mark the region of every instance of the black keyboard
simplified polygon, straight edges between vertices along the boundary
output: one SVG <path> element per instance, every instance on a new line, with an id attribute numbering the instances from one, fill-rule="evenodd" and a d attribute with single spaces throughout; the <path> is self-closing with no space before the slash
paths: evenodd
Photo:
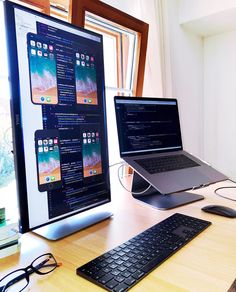
<path id="1" fill-rule="evenodd" d="M 151 174 L 163 172 L 170 171 L 187 168 L 192 167 L 199 166 L 199 164 L 182 154 L 177 154 L 179 155 L 174 155 L 155 157 L 136 160 L 134 161 L 137 163 L 141 166 L 148 172 Z"/>
<path id="2" fill-rule="evenodd" d="M 133 286 L 144 277 L 191 240 L 211 224 L 211 222 L 177 213 L 164 220 L 141 233 L 124 243 L 100 256 L 80 267 L 76 271 L 77 275 L 79 275 L 109 291 L 126 291 Z"/>

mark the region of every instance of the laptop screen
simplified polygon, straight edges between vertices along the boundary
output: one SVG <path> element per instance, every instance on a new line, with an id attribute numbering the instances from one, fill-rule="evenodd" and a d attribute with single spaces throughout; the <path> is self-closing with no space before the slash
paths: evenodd
<path id="1" fill-rule="evenodd" d="M 115 107 L 118 133 L 120 152 L 121 157 L 158 152 L 163 152 L 181 150 L 182 148 L 182 143 L 178 111 L 177 101 L 176 99 L 152 98 L 137 98 L 121 97 L 115 96 Z"/>

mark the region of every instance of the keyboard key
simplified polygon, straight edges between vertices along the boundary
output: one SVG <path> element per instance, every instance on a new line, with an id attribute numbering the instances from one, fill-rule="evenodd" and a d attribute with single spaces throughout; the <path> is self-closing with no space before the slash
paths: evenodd
<path id="1" fill-rule="evenodd" d="M 144 275 L 144 272 L 142 271 L 138 271 L 140 270 L 137 271 L 132 275 L 136 280 L 140 278 Z"/>
<path id="2" fill-rule="evenodd" d="M 112 279 L 113 279 L 114 276 L 110 274 L 108 274 L 99 279 L 99 282 L 103 284 L 105 284 Z"/>
<path id="3" fill-rule="evenodd" d="M 114 291 L 117 292 L 121 292 L 125 291 L 130 287 L 124 283 L 121 284 L 119 284 L 119 285 L 115 287 Z"/>
<path id="4" fill-rule="evenodd" d="M 117 281 L 113 279 L 114 280 L 109 281 L 106 285 L 106 287 L 107 287 L 111 289 L 112 289 L 120 283 L 118 282 Z"/>
<path id="5" fill-rule="evenodd" d="M 130 277 L 124 281 L 124 283 L 130 286 L 134 284 L 136 281 L 134 278 Z"/>

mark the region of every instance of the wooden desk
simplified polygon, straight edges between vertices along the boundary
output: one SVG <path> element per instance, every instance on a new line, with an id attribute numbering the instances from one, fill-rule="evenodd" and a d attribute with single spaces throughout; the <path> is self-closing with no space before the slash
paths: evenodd
<path id="1" fill-rule="evenodd" d="M 200 208 L 211 203 L 231 206 L 236 209 L 236 202 L 226 200 L 215 195 L 213 191 L 216 187 L 233 184 L 229 182 L 222 182 L 194 192 L 205 195 L 204 200 L 168 211 L 160 211 L 142 203 L 136 200 L 118 184 L 114 176 L 112 183 L 113 218 L 102 222 L 56 242 L 50 242 L 32 233 L 24 234 L 21 238 L 21 252 L 0 260 L 0 277 L 17 268 L 24 267 L 29 264 L 34 258 L 43 253 L 52 252 L 58 261 L 62 261 L 62 266 L 46 276 L 41 276 L 34 274 L 30 276 L 30 282 L 27 291 L 103 291 L 101 288 L 76 275 L 75 271 L 77 267 L 120 244 L 158 222 L 177 212 L 208 220 L 213 223 L 210 227 L 166 261 L 135 286 L 131 291 L 195 291 L 220 292 L 227 291 L 236 277 L 236 220 L 205 213 Z"/>

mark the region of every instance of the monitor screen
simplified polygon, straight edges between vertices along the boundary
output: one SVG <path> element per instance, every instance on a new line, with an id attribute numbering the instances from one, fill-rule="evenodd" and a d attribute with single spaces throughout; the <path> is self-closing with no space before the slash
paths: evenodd
<path id="1" fill-rule="evenodd" d="M 102 36 L 7 1 L 5 7 L 10 74 L 12 97 L 12 108 L 14 147 L 20 211 L 21 232 L 25 232 L 106 203 L 110 201 L 109 172 L 106 124 L 104 82 L 103 45 Z"/>
<path id="2" fill-rule="evenodd" d="M 152 98 L 140 98 L 120 97 L 118 95 L 115 99 L 115 110 L 116 114 L 119 139 L 120 153 L 121 157 L 143 154 L 155 153 L 160 152 L 182 150 L 182 143 L 179 119 L 178 108 L 176 99 Z"/>

